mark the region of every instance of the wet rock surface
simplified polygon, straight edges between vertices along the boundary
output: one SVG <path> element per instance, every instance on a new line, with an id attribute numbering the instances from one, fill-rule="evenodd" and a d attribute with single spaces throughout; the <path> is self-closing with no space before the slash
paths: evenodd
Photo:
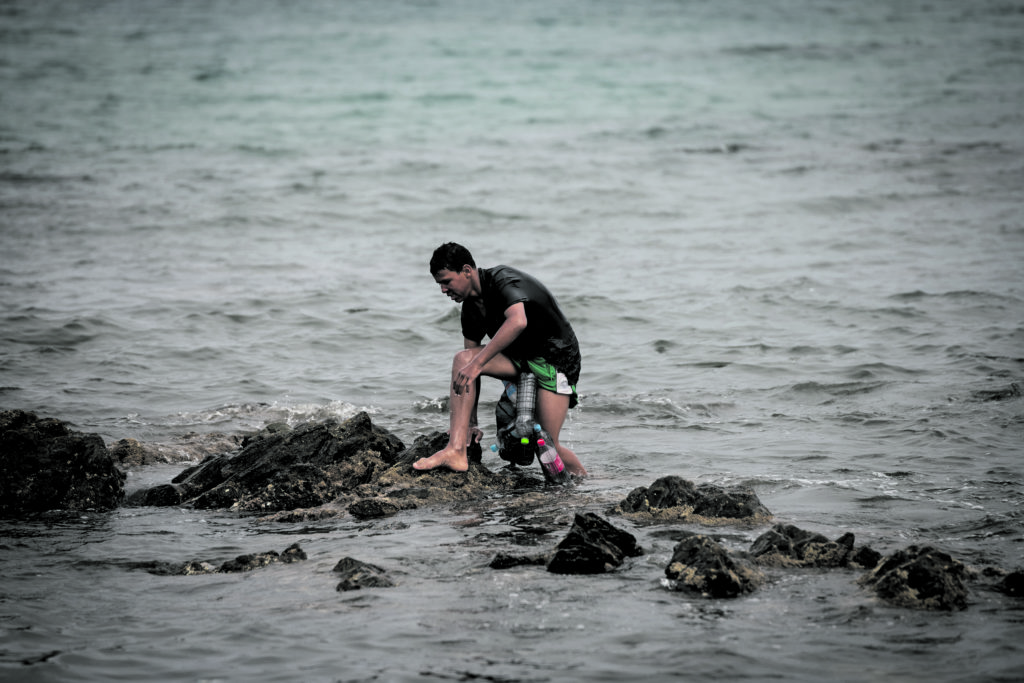
<path id="1" fill-rule="evenodd" d="M 644 554 L 634 535 L 616 527 L 595 513 L 578 513 L 574 515 L 572 526 L 559 543 L 552 550 L 521 554 L 499 551 L 488 565 L 493 569 L 507 569 L 520 566 L 545 566 L 548 572 L 560 574 L 594 574 L 610 572 L 622 566 L 627 557 L 636 557 Z M 552 530 L 544 526 L 534 526 L 523 532 L 534 537 L 546 535 Z M 531 544 L 537 541 L 525 541 L 518 539 L 518 544 Z"/>
<path id="2" fill-rule="evenodd" d="M 341 575 L 341 581 L 335 589 L 340 592 L 369 588 L 392 587 L 396 585 L 385 570 L 378 566 L 360 561 L 350 557 L 345 557 L 336 564 L 332 571 Z"/>
<path id="3" fill-rule="evenodd" d="M 1012 597 L 1024 597 L 1024 569 L 1017 569 L 1005 575 L 996 585 L 995 589 L 1002 593 Z"/>
<path id="4" fill-rule="evenodd" d="M 418 507 L 447 505 L 460 510 L 477 510 L 478 519 L 459 525 L 481 524 L 495 505 L 504 510 L 510 530 L 478 536 L 487 547 L 543 546 L 523 555 L 500 548 L 488 565 L 495 570 L 528 565 L 561 574 L 593 574 L 619 570 L 627 559 L 644 553 L 635 536 L 591 512 L 572 512 L 582 506 L 608 505 L 561 487 L 547 487 L 539 469 L 510 465 L 493 472 L 482 464 L 479 445 L 472 451 L 469 472 L 412 470 L 412 463 L 441 449 L 448 440 L 443 431 L 421 436 L 409 447 L 361 413 L 343 422 L 333 420 L 296 426 L 273 424 L 254 434 L 203 441 L 230 450 L 209 455 L 167 483 L 132 493 L 131 504 L 217 508 L 261 515 L 260 522 L 293 522 L 346 516 L 370 524 Z M 668 588 L 711 598 L 734 598 L 749 594 L 765 583 L 766 573 L 806 568 L 871 570 L 858 580 L 889 604 L 916 609 L 955 610 L 967 608 L 967 582 L 982 574 L 990 580 L 984 588 L 1014 597 L 1022 596 L 1024 573 L 990 567 L 979 573 L 935 548 L 911 546 L 886 558 L 872 548 L 856 545 L 852 532 L 835 539 L 780 523 L 760 534 L 747 550 L 730 551 L 709 535 L 691 531 L 680 526 L 733 524 L 742 527 L 766 523 L 772 516 L 750 489 L 696 485 L 678 476 L 668 476 L 632 491 L 610 511 L 639 526 L 662 525 L 652 536 L 676 541 L 663 581 Z M 65 423 L 18 410 L 0 412 L 0 461 L 3 465 L 0 511 L 6 516 L 55 510 L 113 510 L 122 500 L 124 475 L 115 465 L 134 466 L 151 462 L 152 448 L 126 438 L 108 448 L 99 436 L 75 432 Z M 306 555 L 296 543 L 280 554 L 273 551 L 239 556 L 218 566 L 198 559 L 182 563 L 132 562 L 130 568 L 175 575 L 246 572 L 275 563 L 305 560 Z M 347 557 L 334 568 L 342 577 L 338 591 L 395 585 L 388 571 Z M 550 545 L 571 523 L 571 527 L 554 547 Z"/>
<path id="5" fill-rule="evenodd" d="M 749 487 L 735 487 L 728 489 L 708 484 L 697 485 L 678 476 L 670 475 L 657 480 L 648 487 L 639 487 L 630 492 L 627 496 L 613 511 L 638 522 L 657 523 L 692 521 L 744 521 L 752 523 L 763 523 L 771 518 L 771 514 Z"/>
<path id="6" fill-rule="evenodd" d="M 745 561 L 734 556 L 712 538 L 702 534 L 694 534 L 682 540 L 675 546 L 671 560 L 664 571 L 671 589 L 688 591 L 712 598 L 733 598 L 752 592 L 764 582 L 764 575 Z"/>
<path id="7" fill-rule="evenodd" d="M 550 553 L 541 553 L 522 555 L 503 552 L 498 552 L 489 564 L 490 568 L 499 570 L 503 569 L 507 569 L 519 566 L 543 566 L 547 564 L 550 559 Z"/>
<path id="8" fill-rule="evenodd" d="M 122 468 L 128 468 L 158 464 L 192 462 L 214 455 L 237 451 L 246 437 L 241 435 L 231 435 L 220 433 L 201 433 L 189 432 L 168 443 L 144 443 L 132 438 L 126 438 L 107 444 L 112 456 Z"/>
<path id="9" fill-rule="evenodd" d="M 872 571 L 860 579 L 860 583 L 872 589 L 879 598 L 893 605 L 926 610 L 964 610 L 967 606 L 967 589 L 965 584 L 968 574 L 967 567 L 946 553 L 929 546 L 912 545 L 887 557 Z"/>
<path id="10" fill-rule="evenodd" d="M 294 543 L 280 553 L 272 550 L 260 553 L 240 555 L 217 566 L 208 561 L 192 560 L 181 563 L 155 562 L 142 562 L 132 563 L 128 568 L 135 569 L 140 569 L 156 575 L 188 575 L 249 572 L 276 563 L 283 563 L 287 564 L 306 560 L 307 556 L 298 543 Z"/>
<path id="11" fill-rule="evenodd" d="M 95 434 L 85 434 L 72 430 L 67 423 L 51 418 L 40 418 L 33 413 L 19 410 L 0 411 L 0 517 L 14 517 L 57 510 L 72 511 L 105 511 L 115 509 L 123 501 L 125 474 L 120 471 L 101 437 Z"/>
<path id="12" fill-rule="evenodd" d="M 592 574 L 608 572 L 622 565 L 626 557 L 641 556 L 643 552 L 633 535 L 618 528 L 594 513 L 576 514 L 572 527 L 567 535 L 556 547 L 553 555 L 547 564 L 547 571 L 562 574 Z"/>
<path id="13" fill-rule="evenodd" d="M 403 448 L 402 442 L 384 429 L 374 426 L 365 412 L 342 423 L 333 420 L 302 425 L 294 429 L 269 429 L 245 440 L 241 452 L 211 456 L 177 476 L 171 483 L 135 492 L 128 501 L 135 505 L 187 505 L 197 508 L 228 508 L 241 512 L 264 513 L 323 505 L 333 501 L 346 492 L 373 479 L 377 474 L 395 463 Z"/>
<path id="14" fill-rule="evenodd" d="M 844 534 L 834 541 L 830 541 L 822 534 L 802 530 L 792 525 L 778 524 L 755 540 L 750 549 L 750 554 L 758 565 L 778 567 L 807 567 L 834 568 L 851 566 L 869 569 L 875 567 L 882 555 L 868 547 L 855 547 L 855 536 L 851 533 Z"/>
<path id="15" fill-rule="evenodd" d="M 170 506 L 179 505 L 203 509 L 224 508 L 240 512 L 261 514 L 273 521 L 294 521 L 331 518 L 348 514 L 359 519 L 376 519 L 424 505 L 479 499 L 491 492 L 509 491 L 542 483 L 539 473 L 511 468 L 495 473 L 481 464 L 481 450 L 477 443 L 470 449 L 470 471 L 461 474 L 444 469 L 421 472 L 410 467 L 416 460 L 433 454 L 447 443 L 447 435 L 441 431 L 419 437 L 409 448 L 390 432 L 372 424 L 368 415 L 362 413 L 343 422 L 333 420 L 267 430 L 244 439 L 241 452 L 210 456 L 197 465 L 187 468 L 169 483 L 134 492 L 129 498 L 130 505 Z"/>

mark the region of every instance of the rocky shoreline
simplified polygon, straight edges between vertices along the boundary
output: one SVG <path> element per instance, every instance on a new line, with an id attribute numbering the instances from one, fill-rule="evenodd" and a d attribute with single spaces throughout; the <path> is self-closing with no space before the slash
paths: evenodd
<path id="1" fill-rule="evenodd" d="M 0 517 L 21 518 L 56 511 L 110 511 L 122 506 L 170 506 L 229 510 L 242 515 L 255 515 L 270 523 L 350 516 L 362 520 L 386 517 L 405 510 L 482 500 L 497 495 L 521 498 L 528 512 L 529 500 L 548 489 L 539 473 L 509 465 L 495 472 L 483 465 L 477 448 L 468 473 L 414 471 L 410 463 L 441 448 L 447 438 L 441 431 L 419 437 L 410 447 L 362 413 L 342 422 L 334 420 L 298 425 L 273 424 L 254 434 L 205 440 L 202 462 L 188 466 L 169 482 L 125 495 L 123 467 L 175 461 L 167 451 L 124 438 L 108 447 L 98 435 L 77 433 L 62 421 L 19 410 L 0 410 Z M 667 588 L 722 600 L 750 594 L 770 580 L 765 570 L 835 569 L 860 571 L 854 581 L 890 605 L 915 609 L 960 610 L 968 608 L 970 587 L 1021 597 L 1024 571 L 969 567 L 937 548 L 913 545 L 885 557 L 868 546 L 856 546 L 853 532 L 833 540 L 786 524 L 774 524 L 745 551 L 729 551 L 710 534 L 676 528 L 677 543 L 662 582 Z M 771 523 L 772 515 L 749 488 L 726 489 L 670 476 L 634 490 L 606 513 L 637 525 L 763 526 Z M 532 564 L 560 574 L 592 574 L 614 571 L 644 552 L 633 535 L 594 513 L 576 514 L 569 532 L 551 549 L 526 555 L 499 551 L 489 565 L 494 571 Z M 280 554 L 274 551 L 236 558 L 219 566 L 196 559 L 174 564 L 138 562 L 131 568 L 166 574 L 230 573 L 257 569 L 271 563 L 302 561 L 306 555 L 296 544 Z M 396 585 L 387 570 L 346 557 L 334 569 L 342 576 L 338 591 Z"/>

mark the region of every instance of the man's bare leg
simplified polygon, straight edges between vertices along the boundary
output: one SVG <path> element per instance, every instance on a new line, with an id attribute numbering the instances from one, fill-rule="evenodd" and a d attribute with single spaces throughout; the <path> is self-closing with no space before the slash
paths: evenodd
<path id="1" fill-rule="evenodd" d="M 454 376 L 481 351 L 479 347 L 462 350 L 454 356 L 452 371 L 453 382 L 450 386 L 449 403 L 450 418 L 449 439 L 447 447 L 427 458 L 422 458 L 413 463 L 413 468 L 419 470 L 429 470 L 439 467 L 444 467 L 459 472 L 467 471 L 469 466 L 467 450 L 471 433 L 471 421 L 476 407 L 480 381 L 472 382 L 458 394 L 455 389 Z M 507 358 L 499 354 L 488 362 L 485 368 L 485 375 L 503 377 L 515 376 L 515 368 Z"/>
<path id="2" fill-rule="evenodd" d="M 568 412 L 570 397 L 542 389 L 538 389 L 538 419 L 541 425 L 553 440 L 557 451 L 566 468 L 572 476 L 586 476 L 587 472 L 578 457 L 572 450 L 560 443 L 559 438 L 560 432 Z"/>

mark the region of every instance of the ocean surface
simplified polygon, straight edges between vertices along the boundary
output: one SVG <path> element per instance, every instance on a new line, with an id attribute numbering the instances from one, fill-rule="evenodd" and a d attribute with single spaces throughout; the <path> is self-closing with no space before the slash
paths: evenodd
<path id="1" fill-rule="evenodd" d="M 544 510 L 567 530 L 574 512 L 604 512 L 632 489 L 671 473 L 701 483 L 750 485 L 779 521 L 835 538 L 846 532 L 886 554 L 913 544 L 934 545 L 971 566 L 1024 567 L 1024 2 L 1020 0 L 641 0 L 107 1 L 1 0 L 0 16 L 0 405 L 67 420 L 81 431 L 179 449 L 183 462 L 133 468 L 127 489 L 168 482 L 195 455 L 190 444 L 258 429 L 268 422 L 345 418 L 364 410 L 407 443 L 445 425 L 450 356 L 461 347 L 457 307 L 441 295 L 426 266 L 434 246 L 453 239 L 470 247 L 480 265 L 513 264 L 545 280 L 576 327 L 584 357 L 580 401 L 562 432 L 592 475 L 570 491 L 550 491 Z M 671 591 L 661 582 L 674 544 L 660 529 L 608 518 L 637 536 L 647 553 L 609 575 L 565 577 L 532 566 L 494 572 L 486 565 L 516 532 L 517 501 L 487 500 L 476 505 L 408 511 L 387 519 L 286 525 L 214 511 L 148 507 L 0 523 L 0 679 L 14 681 L 821 681 L 1017 681 L 1024 671 L 1024 602 L 974 587 L 965 612 L 925 613 L 886 606 L 856 585 L 854 571 L 774 570 L 767 585 L 747 598 L 714 601 Z M 229 560 L 239 554 L 283 549 L 297 541 L 310 560 L 237 575 L 157 576 L 131 568 L 139 561 Z M 400 581 L 398 587 L 338 593 L 332 566 L 345 555 L 380 565 Z M 743 550 L 767 528 L 686 526 Z M 485 379 L 480 411 L 488 440 L 500 383 Z"/>

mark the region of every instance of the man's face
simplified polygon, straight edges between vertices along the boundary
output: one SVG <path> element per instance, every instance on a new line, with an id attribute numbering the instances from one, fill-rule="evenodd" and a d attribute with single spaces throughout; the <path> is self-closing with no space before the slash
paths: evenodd
<path id="1" fill-rule="evenodd" d="M 470 275 L 470 270 L 467 266 L 460 271 L 441 270 L 434 274 L 434 279 L 440 285 L 442 293 L 458 303 L 463 302 L 471 292 L 471 287 L 472 281 Z"/>

